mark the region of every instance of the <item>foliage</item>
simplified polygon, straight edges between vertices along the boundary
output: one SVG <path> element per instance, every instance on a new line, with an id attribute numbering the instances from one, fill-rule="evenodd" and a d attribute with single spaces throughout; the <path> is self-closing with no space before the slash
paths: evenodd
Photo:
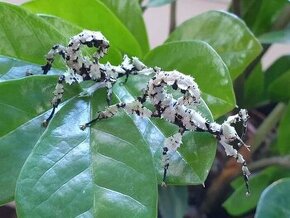
<path id="1" fill-rule="evenodd" d="M 59 107 L 55 116 L 46 129 L 41 127 L 41 123 L 50 112 L 50 99 L 59 74 L 64 72 L 65 65 L 58 59 L 49 75 L 42 76 L 40 65 L 44 64 L 44 56 L 54 44 L 66 44 L 69 37 L 84 29 L 99 30 L 109 39 L 111 45 L 108 56 L 104 60 L 118 65 L 123 55 L 137 56 L 149 66 L 159 66 L 168 70 L 176 69 L 195 78 L 201 89 L 204 102 L 197 109 L 210 120 L 218 118 L 235 108 L 237 103 L 254 111 L 259 110 L 258 106 L 270 107 L 270 117 L 273 103 L 282 101 L 284 105 L 289 103 L 289 56 L 282 57 L 264 72 L 258 57 L 262 50 L 260 43 L 252 32 L 263 42 L 271 43 L 280 42 L 290 42 L 284 39 L 289 31 L 286 26 L 276 25 L 287 8 L 287 1 L 256 1 L 252 0 L 244 1 L 241 6 L 241 19 L 229 12 L 210 11 L 190 19 L 176 28 L 164 43 L 156 48 L 150 49 L 140 3 L 136 0 L 78 0 L 73 2 L 66 0 L 36 0 L 17 6 L 0 2 L 0 107 L 0 205 L 15 199 L 18 217 L 157 217 L 158 212 L 157 205 L 159 200 L 161 216 L 169 217 L 168 212 L 172 215 L 181 216 L 187 208 L 184 204 L 188 195 L 184 186 L 178 189 L 174 186 L 161 191 L 158 199 L 158 185 L 162 178 L 161 155 L 161 145 L 166 137 L 176 131 L 175 127 L 157 119 L 143 119 L 122 113 L 113 118 L 99 122 L 88 131 L 80 131 L 78 126 L 95 116 L 95 112 L 103 110 L 106 106 L 106 91 L 101 88 L 90 96 L 86 91 L 93 83 L 87 83 L 65 87 L 64 101 Z M 172 158 L 168 178 L 168 185 L 193 185 L 204 184 L 213 163 L 216 151 L 216 141 L 211 135 L 204 133 L 187 133 L 181 147 Z M 266 198 L 276 186 L 272 185 L 263 192 L 271 182 L 290 175 L 279 168 L 264 168 L 251 178 L 250 183 L 253 194 L 249 199 L 243 196 L 244 184 L 238 179 L 233 184 L 234 192 L 223 205 L 231 215 L 241 215 L 255 208 L 259 199 L 257 217 L 262 216 L 266 204 L 274 200 Z M 119 82 L 114 86 L 114 102 L 122 101 L 128 102 L 140 94 L 149 78 L 146 76 L 130 77 L 126 84 Z M 289 154 L 288 135 L 290 111 L 288 106 L 278 130 L 277 143 L 271 141 L 271 145 L 276 147 L 268 152 L 268 156 Z M 273 199 L 290 191 L 284 186 L 290 182 L 286 179 L 279 183 L 284 192 L 278 192 Z M 156 1 L 150 0 L 145 8 L 173 2 L 168 0 Z M 256 19 L 251 19 L 261 6 Z M 174 201 L 177 208 L 165 209 L 171 207 Z M 234 89 L 241 95 L 234 96 Z M 258 62 L 251 68 L 248 64 Z M 27 77 L 27 72 L 35 75 Z M 167 197 L 173 201 L 166 202 Z"/>

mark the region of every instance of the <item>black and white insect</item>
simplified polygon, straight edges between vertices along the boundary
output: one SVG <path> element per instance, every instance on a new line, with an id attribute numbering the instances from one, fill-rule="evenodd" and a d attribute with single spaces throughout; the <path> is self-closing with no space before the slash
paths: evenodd
<path id="1" fill-rule="evenodd" d="M 163 165 L 164 171 L 162 184 L 165 185 L 165 182 L 169 166 L 170 156 L 179 148 L 182 143 L 182 136 L 187 131 L 207 132 L 215 136 L 223 147 L 227 155 L 233 157 L 242 165 L 242 169 L 247 191 L 246 193 L 249 194 L 248 178 L 250 174 L 243 156 L 230 144 L 236 141 L 248 149 L 249 147 L 241 139 L 232 125 L 241 121 L 246 129 L 249 116 L 245 109 L 241 109 L 238 114 L 229 117 L 221 124 L 214 122 L 210 122 L 197 111 L 188 107 L 191 105 L 198 105 L 200 102 L 200 91 L 197 84 L 192 77 L 183 74 L 175 70 L 169 72 L 163 71 L 159 68 L 154 68 L 155 72 L 154 77 L 149 80 L 147 87 L 143 95 L 139 97 L 135 100 L 129 103 L 119 103 L 109 106 L 103 111 L 97 113 L 97 117 L 89 122 L 79 127 L 83 130 L 97 121 L 112 117 L 117 114 L 119 109 L 123 109 L 130 114 L 135 114 L 139 116 L 148 118 L 152 117 L 156 117 L 164 119 L 171 123 L 175 124 L 179 127 L 179 131 L 173 135 L 165 139 L 163 149 Z M 176 99 L 170 94 L 165 91 L 168 86 L 181 92 L 182 96 Z M 145 107 L 144 104 L 148 100 L 154 105 L 154 110 L 152 111 Z"/>
<path id="2" fill-rule="evenodd" d="M 110 105 L 112 94 L 112 88 L 118 78 L 125 76 L 127 81 L 129 75 L 137 75 L 142 74 L 146 75 L 153 74 L 153 77 L 149 81 L 143 95 L 129 103 L 125 103 L 121 102 L 107 107 L 104 111 L 98 112 L 96 118 L 83 125 L 80 125 L 80 129 L 83 130 L 100 120 L 110 118 L 117 114 L 120 109 L 123 109 L 130 114 L 135 114 L 139 116 L 148 118 L 155 117 L 163 119 L 178 126 L 180 131 L 165 139 L 163 149 L 163 185 L 165 183 L 171 155 L 179 148 L 182 143 L 183 134 L 187 131 L 207 132 L 215 136 L 226 152 L 226 155 L 234 157 L 242 166 L 242 171 L 246 185 L 247 193 L 249 193 L 248 180 L 250 174 L 246 162 L 241 154 L 231 145 L 238 141 L 238 145 L 242 145 L 249 149 L 237 132 L 233 125 L 241 121 L 246 130 L 249 116 L 245 109 L 241 109 L 238 114 L 229 117 L 221 124 L 208 121 L 201 113 L 189 106 L 196 106 L 200 104 L 201 98 L 201 93 L 197 84 L 192 77 L 183 74 L 177 71 L 164 71 L 160 68 L 156 67 L 152 68 L 145 65 L 136 57 L 130 58 L 125 55 L 121 64 L 115 67 L 109 63 L 102 64 L 98 61 L 106 54 L 109 47 L 109 41 L 99 32 L 85 30 L 70 39 L 68 46 L 57 45 L 53 46 L 46 56 L 47 64 L 42 67 L 44 75 L 49 71 L 56 55 L 60 55 L 65 61 L 68 69 L 65 74 L 60 76 L 54 91 L 54 96 L 51 103 L 53 107 L 51 114 L 43 123 L 45 127 L 53 116 L 56 108 L 60 103 L 64 93 L 64 83 L 79 83 L 86 80 L 92 80 L 98 83 L 104 83 L 107 90 L 107 102 Z M 91 58 L 83 56 L 80 49 L 83 45 L 90 47 L 94 47 L 98 50 Z M 176 99 L 166 91 L 168 87 L 177 90 L 181 93 L 181 97 Z M 144 106 L 146 101 L 150 101 L 154 108 L 153 112 Z"/>
<path id="3" fill-rule="evenodd" d="M 79 83 L 86 80 L 92 80 L 96 82 L 103 83 L 107 89 L 107 101 L 110 106 L 112 94 L 112 88 L 117 79 L 124 76 L 126 76 L 125 83 L 130 75 L 141 74 L 149 74 L 155 71 L 151 68 L 147 68 L 137 57 L 129 58 L 126 54 L 123 58 L 123 61 L 120 65 L 116 66 L 111 65 L 110 63 L 102 64 L 98 61 L 107 53 L 109 46 L 109 41 L 104 37 L 102 33 L 88 30 L 85 30 L 71 38 L 67 46 L 59 45 L 54 45 L 46 56 L 47 64 L 42 66 L 43 74 L 47 74 L 51 68 L 56 56 L 59 55 L 64 59 L 67 67 L 66 73 L 60 76 L 54 91 L 54 96 L 51 102 L 53 108 L 51 113 L 47 119 L 42 123 L 46 127 L 52 118 L 55 112 L 55 110 L 61 102 L 64 92 L 64 83 L 72 84 L 73 83 Z M 91 58 L 83 55 L 81 49 L 82 46 L 95 47 L 97 50 Z"/>

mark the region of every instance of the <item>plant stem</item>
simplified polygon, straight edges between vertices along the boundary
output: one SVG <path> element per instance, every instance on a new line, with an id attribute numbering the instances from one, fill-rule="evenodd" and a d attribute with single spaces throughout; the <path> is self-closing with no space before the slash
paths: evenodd
<path id="1" fill-rule="evenodd" d="M 254 137 L 250 140 L 251 150 L 254 153 L 259 147 L 266 137 L 269 132 L 275 127 L 280 120 L 284 113 L 286 109 L 286 105 L 283 103 L 278 103 L 274 109 L 272 111 L 266 118 L 262 124 L 259 127 L 254 135 Z"/>
<path id="2" fill-rule="evenodd" d="M 263 168 L 274 165 L 279 165 L 288 168 L 290 168 L 290 155 L 285 155 L 287 156 L 278 156 L 267 158 L 263 158 L 265 159 L 258 160 L 249 164 L 249 167 L 250 171 L 256 171 Z"/>
<path id="3" fill-rule="evenodd" d="M 176 25 L 176 1 L 173 1 L 170 6 L 170 20 L 169 33 L 170 33 L 175 29 Z"/>
<path id="4" fill-rule="evenodd" d="M 232 5 L 231 3 L 232 7 L 233 13 L 239 17 L 241 17 L 241 7 L 240 0 L 232 0 Z"/>

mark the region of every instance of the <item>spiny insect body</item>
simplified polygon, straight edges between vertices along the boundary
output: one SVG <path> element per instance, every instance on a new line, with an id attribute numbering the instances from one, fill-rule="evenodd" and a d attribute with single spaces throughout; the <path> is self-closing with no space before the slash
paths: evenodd
<path id="1" fill-rule="evenodd" d="M 149 81 L 143 95 L 129 103 L 118 103 L 107 107 L 104 111 L 98 112 L 96 118 L 79 127 L 83 130 L 100 120 L 112 117 L 118 113 L 119 109 L 124 109 L 127 113 L 149 118 L 154 117 L 158 117 L 178 126 L 178 132 L 165 139 L 163 147 L 163 184 L 165 184 L 167 173 L 169 166 L 170 156 L 179 148 L 182 143 L 182 137 L 186 131 L 190 131 L 207 132 L 215 136 L 224 149 L 227 155 L 233 157 L 242 165 L 242 169 L 247 191 L 249 194 L 248 179 L 250 174 L 246 162 L 241 154 L 232 146 L 235 142 L 248 148 L 239 135 L 233 125 L 241 121 L 245 130 L 249 116 L 245 109 L 241 109 L 238 114 L 229 117 L 221 124 L 208 121 L 201 113 L 189 106 L 197 106 L 201 100 L 201 93 L 197 84 L 192 77 L 183 74 L 177 71 L 164 71 L 160 68 L 156 67 L 152 68 L 148 67 L 135 57 L 131 59 L 124 55 L 123 62 L 118 66 L 113 66 L 109 63 L 105 64 L 100 64 L 98 60 L 106 54 L 109 47 L 109 42 L 100 32 L 96 32 L 85 30 L 72 38 L 67 47 L 59 45 L 54 46 L 49 52 L 46 58 L 47 64 L 43 68 L 45 74 L 49 71 L 54 60 L 55 55 L 59 54 L 65 60 L 69 70 L 66 74 L 60 76 L 54 92 L 54 97 L 52 100 L 53 109 L 51 114 L 44 122 L 46 126 L 52 117 L 56 108 L 62 99 L 63 93 L 63 83 L 66 82 L 70 84 L 74 82 L 78 83 L 85 80 L 93 80 L 97 82 L 105 82 L 107 90 L 107 102 L 110 104 L 112 92 L 112 87 L 118 78 L 126 76 L 126 81 L 129 75 L 146 74 L 153 74 L 153 76 Z M 94 54 L 92 59 L 82 56 L 80 49 L 81 45 L 97 48 L 97 52 Z M 171 94 L 166 91 L 168 87 L 181 92 L 181 97 L 175 99 Z M 145 107 L 145 101 L 150 101 L 154 108 L 153 111 Z"/>

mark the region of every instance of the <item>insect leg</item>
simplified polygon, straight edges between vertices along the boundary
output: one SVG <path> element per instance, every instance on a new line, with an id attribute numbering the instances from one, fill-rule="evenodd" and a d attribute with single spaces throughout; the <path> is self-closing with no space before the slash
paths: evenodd
<path id="1" fill-rule="evenodd" d="M 132 101 L 134 102 L 126 103 L 119 103 L 112 105 L 108 107 L 103 111 L 97 113 L 97 117 L 89 122 L 82 125 L 80 125 L 80 129 L 83 130 L 90 126 L 96 122 L 100 120 L 109 118 L 114 116 L 118 113 L 119 109 L 124 109 L 127 113 L 131 114 L 135 114 L 142 117 L 151 117 L 152 113 L 150 110 L 145 107 L 138 101 Z"/>
<path id="2" fill-rule="evenodd" d="M 162 160 L 164 172 L 163 173 L 163 177 L 161 185 L 166 187 L 166 183 L 165 183 L 168 170 L 169 166 L 170 157 L 180 146 L 182 142 L 182 136 L 184 132 L 183 128 L 182 130 L 181 128 L 180 131 L 169 137 L 165 139 L 164 144 L 163 151 L 162 156 L 163 154 Z"/>
<path id="3" fill-rule="evenodd" d="M 47 63 L 45 64 L 47 65 L 41 66 L 41 67 L 43 71 L 43 74 L 47 74 L 48 72 L 51 68 L 53 62 L 56 55 L 61 55 L 63 59 L 65 59 L 66 53 L 66 48 L 64 46 L 60 45 L 54 45 L 51 49 L 46 56 Z"/>
<path id="4" fill-rule="evenodd" d="M 64 91 L 64 86 L 65 76 L 63 75 L 61 76 L 60 76 L 57 84 L 53 93 L 54 95 L 53 99 L 52 99 L 51 103 L 53 107 L 52 111 L 47 119 L 44 120 L 42 124 L 46 128 L 49 122 L 52 118 L 55 112 L 55 110 L 61 101 Z"/>
<path id="5" fill-rule="evenodd" d="M 250 172 L 247 166 L 247 164 L 242 155 L 235 149 L 234 149 L 232 145 L 228 144 L 223 136 L 221 136 L 220 142 L 224 148 L 227 156 L 231 156 L 235 158 L 237 162 L 241 164 L 242 166 L 242 170 L 245 183 L 246 189 L 246 195 L 250 194 L 248 181 L 249 181 Z"/>

